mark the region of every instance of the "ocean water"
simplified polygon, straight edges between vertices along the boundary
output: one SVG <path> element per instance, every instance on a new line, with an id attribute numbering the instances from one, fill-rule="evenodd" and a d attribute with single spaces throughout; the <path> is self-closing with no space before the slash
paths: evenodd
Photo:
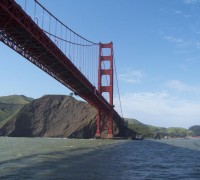
<path id="1" fill-rule="evenodd" d="M 118 180 L 153 179 L 200 179 L 200 139 L 182 139 L 152 140 L 135 141 L 129 140 L 98 140 L 92 139 L 86 140 L 46 138 L 18 138 L 0 137 L 0 179 L 17 179 L 58 179 L 81 180 Z"/>

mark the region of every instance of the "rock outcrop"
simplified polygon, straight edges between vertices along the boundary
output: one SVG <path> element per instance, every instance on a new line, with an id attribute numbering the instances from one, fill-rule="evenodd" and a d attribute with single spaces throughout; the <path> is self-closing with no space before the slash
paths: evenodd
<path id="1" fill-rule="evenodd" d="M 96 109 L 84 102 L 79 101 L 74 98 L 70 96 L 54 95 L 50 95 L 48 96 L 44 96 L 41 98 L 34 100 L 29 104 L 22 108 L 19 113 L 8 122 L 1 128 L 1 132 L 3 132 L 3 135 L 9 136 L 22 137 L 35 137 L 39 136 L 39 137 L 43 136 L 48 137 L 67 137 L 74 138 L 72 137 L 81 138 L 89 138 L 95 134 Z"/>

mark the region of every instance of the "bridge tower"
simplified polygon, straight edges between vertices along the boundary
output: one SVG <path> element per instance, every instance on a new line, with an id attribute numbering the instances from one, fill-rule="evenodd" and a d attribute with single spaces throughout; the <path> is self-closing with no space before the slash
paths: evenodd
<path id="1" fill-rule="evenodd" d="M 108 112 L 104 112 L 99 106 L 98 113 L 97 124 L 96 137 L 109 138 L 113 138 L 113 92 L 113 43 L 111 42 L 107 44 L 104 44 L 100 43 L 99 46 L 99 54 L 98 73 L 98 90 L 103 96 L 103 93 L 107 93 L 109 98 L 109 103 L 111 107 L 110 111 Z M 108 84 L 109 85 L 105 85 L 103 82 L 103 76 L 107 76 Z M 104 65 L 106 60 L 107 62 L 107 66 L 105 67 Z M 106 52 L 106 54 L 103 54 L 103 52 Z M 105 136 L 106 134 L 107 136 L 107 137 Z M 107 134 L 106 132 L 107 130 Z"/>

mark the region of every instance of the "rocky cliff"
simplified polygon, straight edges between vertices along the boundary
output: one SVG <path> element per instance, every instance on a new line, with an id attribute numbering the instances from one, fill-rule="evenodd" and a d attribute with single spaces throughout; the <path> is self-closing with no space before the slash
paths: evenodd
<path id="1" fill-rule="evenodd" d="M 91 138 L 95 136 L 96 128 L 96 123 L 97 113 L 96 109 L 85 102 L 79 101 L 74 98 L 70 96 L 56 95 L 48 95 L 38 99 L 34 100 L 30 103 L 26 105 L 2 127 L 0 129 L 1 134 L 5 136 L 26 137 L 42 137 L 40 136 L 49 137 L 58 137 L 81 138 Z M 114 124 L 114 133 L 118 135 L 119 131 L 118 128 Z"/>

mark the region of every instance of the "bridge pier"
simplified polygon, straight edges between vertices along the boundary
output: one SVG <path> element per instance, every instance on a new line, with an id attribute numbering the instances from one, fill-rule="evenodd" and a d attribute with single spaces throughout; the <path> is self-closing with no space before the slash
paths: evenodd
<path id="1" fill-rule="evenodd" d="M 113 137 L 113 113 L 112 111 L 108 114 L 110 115 L 105 114 L 103 111 L 99 110 L 98 110 L 97 127 L 95 137 L 98 138 L 105 138 L 112 139 Z"/>
<path id="2" fill-rule="evenodd" d="M 96 138 L 100 138 L 101 137 L 100 126 L 100 119 L 101 121 L 100 112 L 101 114 L 100 110 L 98 110 L 98 114 L 97 123 L 97 127 L 95 136 Z"/>
<path id="3" fill-rule="evenodd" d="M 109 118 L 109 123 L 108 136 L 109 139 L 113 138 L 113 110 L 111 110 Z"/>

